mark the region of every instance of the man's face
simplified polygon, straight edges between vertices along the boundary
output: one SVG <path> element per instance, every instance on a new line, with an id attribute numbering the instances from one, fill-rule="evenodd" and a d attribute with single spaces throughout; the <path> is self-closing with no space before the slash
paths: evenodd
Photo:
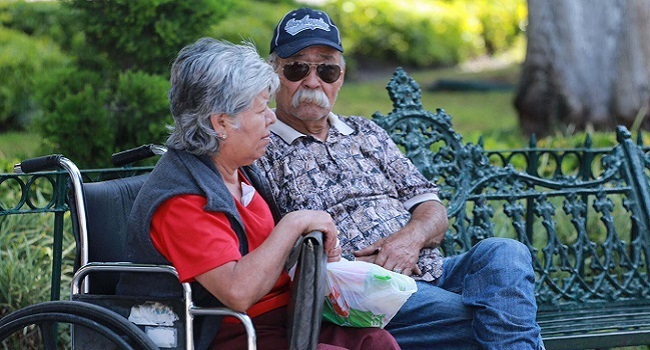
<path id="1" fill-rule="evenodd" d="M 344 79 L 344 70 L 336 81 L 329 83 L 323 81 L 317 72 L 317 66 L 321 64 L 331 64 L 342 66 L 342 54 L 335 49 L 325 46 L 311 46 L 288 58 L 284 59 L 278 57 L 278 73 L 280 77 L 280 87 L 276 94 L 276 113 L 279 119 L 290 125 L 293 118 L 303 121 L 319 120 L 327 117 L 333 107 Z M 303 78 L 297 81 L 288 80 L 283 71 L 285 65 L 294 63 L 306 63 L 311 65 L 309 73 Z"/>

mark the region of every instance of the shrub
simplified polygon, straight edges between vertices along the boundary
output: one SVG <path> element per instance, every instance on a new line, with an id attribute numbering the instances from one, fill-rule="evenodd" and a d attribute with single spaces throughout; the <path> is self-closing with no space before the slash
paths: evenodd
<path id="1" fill-rule="evenodd" d="M 61 52 L 56 44 L 47 38 L 41 38 L 31 37 L 21 32 L 0 27 L 0 130 L 16 130 L 25 129 L 32 117 L 40 113 L 38 106 L 34 104 L 33 96 L 34 90 L 38 88 L 35 84 L 35 78 L 47 71 L 66 64 L 71 60 Z"/>
<path id="2" fill-rule="evenodd" d="M 473 0 L 466 2 L 467 12 L 472 14 L 480 24 L 481 30 L 481 37 L 487 54 L 493 54 L 502 52 L 512 46 L 518 36 L 522 35 L 522 29 L 526 26 L 525 22 L 527 19 L 527 11 L 526 2 L 522 0 Z"/>
<path id="3" fill-rule="evenodd" d="M 400 2 L 385 0 L 364 0 L 353 2 L 337 0 L 328 5 L 328 11 L 341 29 L 344 42 L 347 50 L 360 61 L 372 62 L 371 58 L 376 61 L 418 66 L 451 64 L 462 59 L 460 48 L 471 48 L 473 45 L 463 45 L 460 30 L 464 29 L 471 30 L 471 27 L 463 28 L 462 17 L 447 8 L 451 5 L 445 2 L 406 1 Z M 471 38 L 476 36 L 468 32 L 467 37 Z M 416 7 L 420 11 L 412 11 Z"/>
<path id="4" fill-rule="evenodd" d="M 103 1 L 71 0 L 62 1 L 78 14 L 75 18 L 80 22 L 87 37 L 87 43 L 94 51 L 104 53 L 117 70 L 123 71 L 132 70 L 141 70 L 149 73 L 167 75 L 172 61 L 179 50 L 187 44 L 207 34 L 210 25 L 224 18 L 233 5 L 234 0 L 211 0 L 189 1 L 161 0 L 141 0 L 137 1 L 127 0 Z"/>
<path id="5" fill-rule="evenodd" d="M 103 77 L 97 73 L 90 71 L 78 70 L 73 67 L 67 67 L 52 72 L 44 76 L 41 81 L 41 86 L 37 94 L 38 103 L 45 111 L 43 118 L 36 124 L 37 129 L 43 138 L 44 153 L 48 153 L 52 150 L 65 155 L 80 166 L 87 166 L 91 164 L 107 164 L 104 160 L 108 160 L 111 153 L 108 149 L 113 145 L 114 134 L 108 108 L 110 100 L 111 88 Z"/>
<path id="6" fill-rule="evenodd" d="M 340 28 L 348 55 L 356 58 L 360 61 L 416 66 L 430 66 L 451 65 L 479 55 L 501 51 L 507 48 L 522 31 L 518 28 L 526 15 L 524 0 L 503 0 L 496 3 L 488 0 L 438 1 L 412 0 L 399 1 L 381 0 L 333 0 L 326 5 L 326 9 Z"/>
<path id="7" fill-rule="evenodd" d="M 170 123 L 168 106 L 166 95 L 169 85 L 165 78 L 140 72 L 126 72 L 118 76 L 115 85 L 108 79 L 95 72 L 66 68 L 51 73 L 44 78 L 38 96 L 39 104 L 47 111 L 37 125 L 44 141 L 44 154 L 56 150 L 72 160 L 81 168 L 103 167 L 110 166 L 110 155 L 114 152 L 146 143 L 159 143 L 164 141 L 165 126 Z"/>
<path id="8" fill-rule="evenodd" d="M 76 21 L 82 33 L 69 43 L 68 47 L 75 56 L 75 65 L 49 71 L 40 80 L 36 99 L 44 114 L 35 127 L 43 137 L 43 153 L 63 153 L 81 167 L 97 167 L 110 166 L 110 153 L 144 143 L 162 143 L 165 138 L 165 127 L 171 120 L 166 97 L 170 64 L 182 47 L 207 33 L 211 25 L 224 17 L 235 1 L 202 0 L 198 2 L 179 2 L 170 0 L 110 1 L 65 0 L 60 19 Z"/>
<path id="9" fill-rule="evenodd" d="M 349 63 L 354 66 L 354 61 L 395 65 L 424 66 L 450 65 L 481 54 L 499 52 L 508 48 L 521 33 L 520 27 L 526 16 L 524 0 L 501 0 L 497 2 L 482 0 L 443 1 L 419 0 L 394 1 L 388 0 L 333 0 L 325 2 L 325 6 L 314 6 L 328 12 L 340 29 L 347 58 L 351 59 Z M 284 14 L 297 6 L 262 2 L 240 1 L 233 11 L 241 15 L 230 16 L 212 28 L 212 36 L 235 42 L 251 38 L 262 55 L 266 55 L 274 27 Z"/>
<path id="10" fill-rule="evenodd" d="M 169 82 L 161 76 L 148 74 L 143 72 L 134 72 L 128 71 L 119 75 L 117 85 L 110 108 L 111 118 L 116 122 L 114 143 L 111 151 L 113 152 L 149 143 L 163 144 L 166 139 L 167 133 L 166 126 L 173 123 L 169 109 L 169 103 L 167 99 L 167 92 L 169 88 Z"/>
<path id="11" fill-rule="evenodd" d="M 49 1 L 45 2 L 31 2 L 10 0 L 0 3 L 0 22 L 3 26 L 23 32 L 31 36 L 47 36 L 54 39 L 62 36 L 64 29 L 60 19 L 60 14 L 61 8 L 58 3 Z"/>

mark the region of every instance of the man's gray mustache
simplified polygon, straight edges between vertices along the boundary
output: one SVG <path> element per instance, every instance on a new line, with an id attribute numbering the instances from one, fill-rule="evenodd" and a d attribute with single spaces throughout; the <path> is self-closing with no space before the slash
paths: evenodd
<path id="1" fill-rule="evenodd" d="M 330 106 L 329 101 L 327 97 L 324 92 L 320 90 L 315 90 L 301 89 L 294 95 L 292 103 L 294 107 L 298 107 L 303 102 L 316 104 L 320 107 L 325 108 L 329 108 Z"/>

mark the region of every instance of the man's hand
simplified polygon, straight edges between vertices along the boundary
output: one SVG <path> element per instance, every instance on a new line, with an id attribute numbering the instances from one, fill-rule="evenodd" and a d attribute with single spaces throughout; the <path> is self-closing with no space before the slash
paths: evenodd
<path id="1" fill-rule="evenodd" d="M 392 271 L 409 275 L 422 275 L 417 264 L 420 250 L 425 247 L 435 248 L 440 244 L 448 227 L 448 221 L 445 207 L 437 201 L 430 201 L 419 204 L 414 211 L 408 224 L 398 231 L 387 237 L 379 240 L 368 246 L 354 253 L 355 257 L 359 260 L 374 263 Z"/>
<path id="2" fill-rule="evenodd" d="M 357 260 L 365 261 L 377 264 L 389 270 L 407 275 L 420 275 L 421 273 L 417 263 L 420 251 L 423 246 L 423 242 L 414 240 L 415 234 L 407 226 L 392 235 L 384 239 L 382 239 L 367 247 L 354 253 Z"/>

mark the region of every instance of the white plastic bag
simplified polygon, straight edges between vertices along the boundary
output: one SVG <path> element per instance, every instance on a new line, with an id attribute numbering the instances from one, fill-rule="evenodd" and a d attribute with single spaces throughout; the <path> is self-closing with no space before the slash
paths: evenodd
<path id="1" fill-rule="evenodd" d="M 359 327 L 376 327 L 383 328 L 393 317 L 412 294 L 417 291 L 416 283 L 411 277 L 393 272 L 374 264 L 361 261 L 350 261 L 344 259 L 340 261 L 327 264 L 327 286 L 323 316 L 325 320 L 342 326 Z"/>

